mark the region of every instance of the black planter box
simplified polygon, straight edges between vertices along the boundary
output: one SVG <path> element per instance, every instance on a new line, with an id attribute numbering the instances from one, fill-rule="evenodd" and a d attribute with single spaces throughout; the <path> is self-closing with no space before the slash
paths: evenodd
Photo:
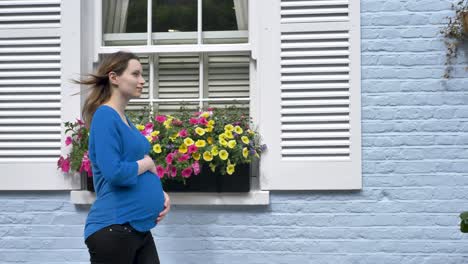
<path id="1" fill-rule="evenodd" d="M 186 179 L 185 186 L 183 182 L 169 179 L 166 178 L 163 183 L 163 187 L 166 192 L 250 192 L 250 186 L 251 175 L 250 170 L 250 164 L 241 164 L 236 166 L 235 172 L 231 175 L 221 175 L 217 172 L 213 173 L 208 166 L 202 166 L 200 174 L 190 176 L 192 177 Z"/>
<path id="2" fill-rule="evenodd" d="M 85 190 L 93 192 L 95 192 L 94 186 L 93 183 L 93 177 L 88 177 L 87 173 L 84 171 L 80 173 L 81 179 L 81 190 Z"/>

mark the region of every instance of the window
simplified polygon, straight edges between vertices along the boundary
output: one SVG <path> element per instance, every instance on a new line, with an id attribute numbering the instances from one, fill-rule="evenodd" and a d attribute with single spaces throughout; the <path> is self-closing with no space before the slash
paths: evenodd
<path id="1" fill-rule="evenodd" d="M 128 110 L 139 111 L 149 104 L 154 112 L 169 113 L 178 109 L 182 105 L 195 108 L 211 106 L 218 107 L 230 104 L 236 104 L 244 107 L 248 110 L 250 102 L 250 74 L 252 65 L 248 26 L 248 0 L 225 0 L 221 1 L 207 0 L 200 1 L 190 0 L 139 0 L 119 1 L 103 0 L 101 6 L 97 6 L 97 14 L 103 16 L 96 21 L 102 20 L 102 24 L 98 26 L 98 40 L 96 46 L 97 54 L 111 53 L 121 49 L 129 50 L 140 55 L 146 76 L 146 84 L 142 97 L 131 101 Z"/>

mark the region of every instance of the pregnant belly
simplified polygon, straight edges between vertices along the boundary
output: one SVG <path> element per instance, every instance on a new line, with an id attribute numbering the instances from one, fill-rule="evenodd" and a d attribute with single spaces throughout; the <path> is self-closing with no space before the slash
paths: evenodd
<path id="1" fill-rule="evenodd" d="M 150 172 L 146 172 L 139 176 L 137 187 L 137 202 L 139 202 L 142 207 L 141 209 L 149 214 L 154 214 L 156 217 L 163 210 L 164 206 L 164 195 L 161 182 L 157 176 Z"/>

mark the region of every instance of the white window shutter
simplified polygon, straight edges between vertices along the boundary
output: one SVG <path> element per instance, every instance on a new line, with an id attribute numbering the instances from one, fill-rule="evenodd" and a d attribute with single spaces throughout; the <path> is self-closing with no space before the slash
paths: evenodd
<path id="1" fill-rule="evenodd" d="M 258 66 L 258 79 L 260 118 L 260 129 L 268 148 L 261 161 L 261 188 L 268 190 L 319 190 L 360 189 L 362 185 L 361 165 L 360 70 L 360 12 L 359 1 L 338 0 L 302 1 L 275 0 L 265 6 L 265 15 L 260 22 Z"/>
<path id="2" fill-rule="evenodd" d="M 2 181 L 0 190 L 52 190 L 78 188 L 79 183 L 76 177 L 63 176 L 57 169 L 57 159 L 68 150 L 64 148 L 64 139 L 62 123 L 66 121 L 74 121 L 79 115 L 80 95 L 70 96 L 79 91 L 78 86 L 70 83 L 69 79 L 79 77 L 80 69 L 80 1 L 68 1 L 52 0 L 36 1 L 18 0 L 0 2 L 0 13 L 10 14 L 0 18 L 0 166 Z"/>

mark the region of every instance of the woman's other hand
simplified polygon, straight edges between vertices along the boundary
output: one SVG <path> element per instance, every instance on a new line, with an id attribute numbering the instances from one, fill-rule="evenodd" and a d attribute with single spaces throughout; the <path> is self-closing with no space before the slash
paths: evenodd
<path id="1" fill-rule="evenodd" d="M 170 204 L 170 199 L 169 195 L 165 192 L 163 192 L 164 194 L 165 199 L 164 204 L 164 209 L 159 215 L 159 216 L 156 221 L 158 223 L 165 217 L 170 210 L 171 205 Z"/>

